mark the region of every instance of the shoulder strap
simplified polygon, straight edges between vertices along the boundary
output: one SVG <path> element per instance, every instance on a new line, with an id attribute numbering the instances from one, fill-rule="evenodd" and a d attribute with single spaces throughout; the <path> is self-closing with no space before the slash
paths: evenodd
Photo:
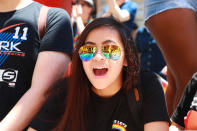
<path id="1" fill-rule="evenodd" d="M 43 38 L 46 26 L 47 16 L 48 11 L 50 7 L 48 7 L 44 5 L 43 5 L 40 10 L 40 12 L 38 22 L 38 28 L 40 39 L 42 39 Z"/>
<path id="2" fill-rule="evenodd" d="M 43 38 L 45 31 L 47 18 L 47 14 L 49 9 L 49 7 L 43 5 L 40 10 L 39 16 L 38 19 L 38 31 L 40 39 L 41 40 Z M 40 42 L 35 42 L 34 47 L 35 45 L 33 55 L 33 59 L 36 60 L 38 55 L 38 51 L 40 46 Z"/>

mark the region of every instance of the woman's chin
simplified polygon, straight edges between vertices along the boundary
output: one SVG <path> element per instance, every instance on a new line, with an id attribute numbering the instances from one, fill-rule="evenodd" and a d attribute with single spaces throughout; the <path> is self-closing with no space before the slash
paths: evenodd
<path id="1" fill-rule="evenodd" d="M 107 86 L 102 84 L 95 84 L 95 86 L 93 85 L 94 90 L 102 90 L 107 88 Z"/>
<path id="2" fill-rule="evenodd" d="M 92 90 L 97 91 L 103 91 L 108 87 L 109 87 L 110 84 L 105 82 L 107 81 L 106 80 L 104 81 L 98 81 L 94 82 L 96 81 L 92 82 L 93 87 L 92 85 Z"/>
<path id="3" fill-rule="evenodd" d="M 100 96 L 105 96 L 106 94 L 106 89 L 105 91 L 106 87 L 107 86 L 100 86 L 96 85 L 98 86 L 93 86 L 92 88 L 93 92 Z"/>

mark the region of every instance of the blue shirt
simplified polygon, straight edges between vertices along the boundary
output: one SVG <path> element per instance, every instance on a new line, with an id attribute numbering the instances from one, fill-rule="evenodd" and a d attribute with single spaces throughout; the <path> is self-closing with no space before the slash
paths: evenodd
<path id="1" fill-rule="evenodd" d="M 133 24 L 137 11 L 137 4 L 134 2 L 129 1 L 125 1 L 120 7 L 121 10 L 127 10 L 129 12 L 130 16 L 130 20 L 123 22 L 123 24 L 125 24 L 130 30 L 131 32 L 133 28 Z"/>
<path id="2" fill-rule="evenodd" d="M 137 32 L 136 39 L 135 39 L 138 49 L 141 54 L 140 59 L 141 67 L 142 67 L 149 70 L 153 71 L 159 74 L 160 74 L 160 72 L 166 64 L 163 56 L 158 47 L 156 42 L 148 31 L 145 27 L 142 27 L 137 30 Z"/>
<path id="3" fill-rule="evenodd" d="M 130 19 L 127 21 L 123 22 L 123 24 L 124 24 L 128 27 L 131 32 L 132 32 L 133 27 L 133 23 L 137 12 L 137 4 L 135 2 L 129 1 L 126 0 L 120 7 L 121 10 L 127 10 L 128 11 L 130 15 Z M 104 10 L 104 12 L 107 12 L 108 8 L 108 6 L 106 6 Z"/>

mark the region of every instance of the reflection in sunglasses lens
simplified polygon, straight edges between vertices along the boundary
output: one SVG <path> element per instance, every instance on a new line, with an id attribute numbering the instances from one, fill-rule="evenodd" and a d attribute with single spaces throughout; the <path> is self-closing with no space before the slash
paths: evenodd
<path id="1" fill-rule="evenodd" d="M 121 52 L 120 47 L 116 45 L 103 45 L 102 48 L 102 54 L 108 59 L 116 60 L 120 58 Z M 89 45 L 85 45 L 83 46 L 79 49 L 79 53 L 81 60 L 85 61 L 89 61 L 90 60 L 95 56 L 97 49 L 97 47 L 95 46 Z"/>

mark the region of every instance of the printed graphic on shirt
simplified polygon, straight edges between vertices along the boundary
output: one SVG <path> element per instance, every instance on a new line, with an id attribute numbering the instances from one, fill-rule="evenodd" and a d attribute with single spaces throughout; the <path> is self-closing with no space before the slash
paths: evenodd
<path id="1" fill-rule="evenodd" d="M 126 131 L 127 125 L 124 123 L 120 121 L 116 120 L 114 120 L 112 126 L 112 130 L 125 131 Z"/>
<path id="2" fill-rule="evenodd" d="M 8 57 L 9 56 L 15 56 L 24 57 L 25 55 L 25 53 L 21 51 L 21 50 L 18 46 L 22 44 L 22 41 L 27 40 L 27 36 L 28 28 L 26 27 L 21 27 L 19 26 L 26 24 L 24 23 L 20 23 L 16 24 L 6 27 L 2 29 L 0 29 L 0 67 L 3 64 Z M 13 30 L 11 33 L 10 30 Z"/>
<path id="3" fill-rule="evenodd" d="M 190 107 L 191 108 L 196 111 L 197 111 L 197 92 L 196 92 Z"/>
<path id="4" fill-rule="evenodd" d="M 18 71 L 19 70 L 7 69 L 0 69 L 0 82 L 4 82 L 8 83 L 9 87 L 14 87 L 17 79 Z"/>

